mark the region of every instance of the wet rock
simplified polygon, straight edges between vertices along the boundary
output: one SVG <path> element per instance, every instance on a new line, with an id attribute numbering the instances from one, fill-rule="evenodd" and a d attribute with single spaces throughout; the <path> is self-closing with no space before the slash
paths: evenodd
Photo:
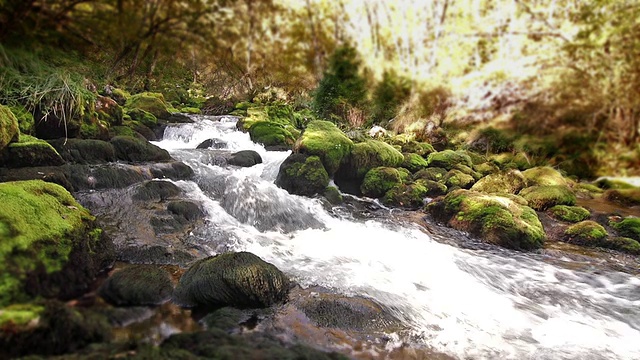
<path id="1" fill-rule="evenodd" d="M 123 306 L 158 305 L 170 299 L 173 292 L 173 286 L 168 272 L 159 267 L 150 265 L 134 265 L 125 268 L 114 273 L 103 283 L 98 292 L 101 297 L 113 305 Z"/>
<path id="2" fill-rule="evenodd" d="M 338 205 L 343 203 L 343 199 L 342 195 L 339 190 L 339 189 L 334 186 L 327 186 L 323 195 L 331 205 Z"/>
<path id="3" fill-rule="evenodd" d="M 170 182 L 166 181 L 152 180 L 154 181 L 148 181 L 141 185 L 133 196 L 132 199 L 140 201 L 162 201 L 180 194 L 182 190 L 174 184 Z"/>
<path id="4" fill-rule="evenodd" d="M 18 141 L 20 135 L 18 121 L 8 106 L 0 105 L 0 150 L 6 147 L 9 143 L 13 142 Z"/>
<path id="5" fill-rule="evenodd" d="M 370 197 L 377 198 L 381 197 L 394 187 L 403 183 L 401 175 L 397 169 L 388 167 L 379 167 L 369 170 L 365 176 L 360 189 L 363 195 Z"/>
<path id="6" fill-rule="evenodd" d="M 291 154 L 281 165 L 275 183 L 278 186 L 290 192 L 288 193 L 306 196 L 312 196 L 323 192 L 329 184 L 329 177 L 319 157 L 315 156 L 311 156 L 299 154 Z"/>
<path id="7" fill-rule="evenodd" d="M 630 189 L 611 189 L 604 191 L 603 198 L 609 201 L 619 204 L 627 206 L 636 206 L 640 205 L 640 188 L 634 188 Z"/>
<path id="8" fill-rule="evenodd" d="M 22 135 L 19 141 L 9 144 L 5 149 L 2 155 L 2 159 L 5 166 L 14 168 L 18 168 L 36 166 L 56 166 L 64 164 L 64 161 L 58 152 L 47 142 L 28 135 Z"/>
<path id="9" fill-rule="evenodd" d="M 193 123 L 193 120 L 187 115 L 179 113 L 172 113 L 165 119 L 170 123 Z"/>
<path id="10" fill-rule="evenodd" d="M 250 321 L 255 315 L 252 310 L 242 310 L 231 307 L 224 307 L 208 314 L 201 321 L 206 327 L 208 329 L 212 329 L 217 328 L 229 332 L 238 327 L 243 323 Z"/>
<path id="11" fill-rule="evenodd" d="M 377 330 L 386 328 L 391 324 L 398 321 L 388 315 L 381 306 L 368 299 L 357 297 L 346 297 L 327 293 L 319 294 L 315 297 L 310 297 L 296 303 L 297 306 L 302 309 L 304 313 L 320 327 L 356 330 L 376 329 Z"/>
<path id="12" fill-rule="evenodd" d="M 576 197 L 572 191 L 565 185 L 542 185 L 540 186 L 532 186 L 524 189 L 518 194 L 528 201 L 528 205 L 538 211 L 543 211 L 556 205 L 564 205 L 573 206 L 576 201 Z"/>
<path id="13" fill-rule="evenodd" d="M 181 200 L 170 202 L 167 206 L 167 210 L 176 215 L 182 217 L 188 221 L 193 221 L 204 217 L 204 213 L 201 208 L 197 203 L 190 201 Z"/>
<path id="14" fill-rule="evenodd" d="M 115 151 L 116 157 L 119 160 L 134 162 L 166 161 L 172 160 L 168 152 L 146 141 L 128 136 L 117 136 L 112 138 L 110 142 L 113 146 Z"/>
<path id="15" fill-rule="evenodd" d="M 133 245 L 135 246 L 122 246 L 118 248 L 117 260 L 133 264 L 175 265 L 185 266 L 196 259 L 196 256 L 186 251 L 173 249 L 172 247 L 155 245 L 149 246 Z"/>
<path id="16" fill-rule="evenodd" d="M 185 307 L 194 307 L 198 306 L 211 307 L 231 306 L 241 308 L 259 308 L 268 307 L 286 299 L 289 288 L 289 281 L 283 273 L 274 266 L 264 261 L 255 255 L 247 252 L 227 253 L 203 259 L 197 262 L 182 276 L 174 294 L 174 301 L 178 304 Z"/>
<path id="17" fill-rule="evenodd" d="M 262 163 L 262 159 L 258 153 L 252 150 L 245 150 L 234 153 L 231 156 L 227 161 L 228 164 L 231 165 L 243 167 L 250 167 Z"/>
<path id="18" fill-rule="evenodd" d="M 634 239 L 629 238 L 625 237 L 613 237 L 605 240 L 600 246 L 611 249 L 620 251 L 626 253 L 636 255 L 640 255 L 640 242 Z"/>
<path id="19" fill-rule="evenodd" d="M 615 222 L 609 223 L 621 236 L 631 238 L 636 240 L 640 240 L 640 218 L 633 218 L 629 217 L 624 219 L 619 222 Z"/>
<path id="20" fill-rule="evenodd" d="M 448 187 L 442 183 L 429 180 L 418 180 L 414 183 L 424 186 L 427 190 L 425 195 L 430 197 L 434 197 L 447 194 Z"/>
<path id="21" fill-rule="evenodd" d="M 227 143 L 221 140 L 217 139 L 207 139 L 201 143 L 195 148 L 200 149 L 205 149 L 209 148 L 218 149 L 223 149 L 227 147 Z"/>
<path id="22" fill-rule="evenodd" d="M 108 142 L 99 140 L 85 139 L 58 139 L 48 141 L 60 154 L 65 161 L 78 164 L 97 164 L 117 161 L 116 160 L 115 151 L 113 146 Z"/>

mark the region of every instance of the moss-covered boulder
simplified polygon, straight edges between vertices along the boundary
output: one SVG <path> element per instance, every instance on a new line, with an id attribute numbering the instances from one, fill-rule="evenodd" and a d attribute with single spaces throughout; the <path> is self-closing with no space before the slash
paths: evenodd
<path id="1" fill-rule="evenodd" d="M 473 163 L 469 155 L 462 151 L 444 150 L 443 151 L 432 153 L 428 155 L 427 162 L 429 167 L 439 167 L 448 170 L 454 169 L 457 164 L 465 165 L 469 167 L 473 167 Z"/>
<path id="2" fill-rule="evenodd" d="M 491 162 L 484 162 L 479 164 L 475 164 L 472 168 L 477 172 L 484 176 L 499 172 L 500 168 L 496 165 Z"/>
<path id="3" fill-rule="evenodd" d="M 376 140 L 368 140 L 364 142 L 355 144 L 345 163 L 341 166 L 339 172 L 336 176 L 345 179 L 354 179 L 361 181 L 369 170 L 378 167 L 397 167 L 401 165 L 404 160 L 404 155 L 390 145 L 384 142 Z"/>
<path id="4" fill-rule="evenodd" d="M 427 189 L 426 196 L 430 197 L 434 197 L 447 194 L 448 188 L 444 183 L 429 180 L 425 180 L 421 179 L 414 182 L 423 186 Z"/>
<path id="5" fill-rule="evenodd" d="M 582 207 L 578 206 L 557 205 L 549 208 L 549 213 L 555 218 L 562 221 L 568 222 L 575 223 L 586 220 L 591 216 L 590 211 Z"/>
<path id="6" fill-rule="evenodd" d="M 440 182 L 444 181 L 444 179 L 447 173 L 446 169 L 434 167 L 428 167 L 430 168 L 423 169 L 417 172 L 413 176 L 414 181 L 419 179 Z"/>
<path id="7" fill-rule="evenodd" d="M 361 191 L 364 196 L 375 198 L 383 197 L 392 187 L 403 183 L 401 175 L 397 169 L 388 167 L 378 167 L 368 171 L 361 186 Z"/>
<path id="8" fill-rule="evenodd" d="M 342 161 L 351 151 L 354 143 L 332 123 L 327 121 L 316 120 L 310 122 L 300 138 L 298 140 L 295 146 L 295 151 L 305 154 L 318 156 L 321 160 L 328 174 L 331 176 L 337 171 Z"/>
<path id="9" fill-rule="evenodd" d="M 567 182 L 560 172 L 550 167 L 536 167 L 523 171 L 522 174 L 526 180 L 527 186 L 568 186 Z"/>
<path id="10" fill-rule="evenodd" d="M 424 200 L 429 190 L 422 184 L 417 182 L 410 184 L 399 184 L 387 191 L 383 198 L 383 203 L 388 206 L 399 207 L 410 209 L 417 209 L 424 206 Z"/>
<path id="11" fill-rule="evenodd" d="M 404 159 L 400 166 L 407 169 L 413 173 L 417 172 L 428 167 L 427 161 L 423 157 L 416 153 L 403 153 Z"/>
<path id="12" fill-rule="evenodd" d="M 492 195 L 461 189 L 451 192 L 446 196 L 431 203 L 426 209 L 437 219 L 456 229 L 469 232 L 480 237 L 486 241 L 507 248 L 519 250 L 529 250 L 541 248 L 546 238 L 544 230 L 535 211 L 529 207 L 519 204 L 511 198 L 498 195 Z"/>
<path id="13" fill-rule="evenodd" d="M 334 186 L 327 186 L 323 195 L 328 202 L 333 205 L 337 205 L 342 204 L 344 200 L 342 195 L 338 188 Z"/>
<path id="14" fill-rule="evenodd" d="M 58 185 L 37 180 L 28 181 L 0 183 L 0 254 L 0 307 L 15 302 L 23 302 L 37 296 L 65 298 L 78 295 L 81 291 L 85 290 L 96 274 L 113 260 L 112 244 L 94 224 L 94 219 L 65 189 Z"/>
<path id="15" fill-rule="evenodd" d="M 166 102 L 163 95 L 160 93 L 145 92 L 139 94 L 133 95 L 126 101 L 125 108 L 130 109 L 140 109 L 152 114 L 157 118 L 162 119 L 167 119 L 171 114 L 170 107 Z M 130 116 L 132 115 L 128 112 L 127 112 Z"/>
<path id="16" fill-rule="evenodd" d="M 5 166 L 14 168 L 44 166 L 58 166 L 64 164 L 64 161 L 58 152 L 47 142 L 28 135 L 21 135 L 19 142 L 14 142 L 8 145 L 5 150 L 2 157 Z"/>
<path id="17" fill-rule="evenodd" d="M 626 237 L 614 237 L 612 238 L 607 238 L 600 246 L 611 249 L 635 255 L 640 255 L 640 241 Z"/>
<path id="18" fill-rule="evenodd" d="M 281 165 L 275 183 L 278 186 L 293 194 L 308 196 L 312 196 L 316 194 L 322 194 L 326 189 L 329 183 L 329 176 L 318 156 L 310 156 L 303 154 L 291 154 Z"/>
<path id="19" fill-rule="evenodd" d="M 165 150 L 144 140 L 128 136 L 117 136 L 109 140 L 114 149 L 116 157 L 119 160 L 134 162 L 165 161 L 173 160 L 172 159 L 168 152 Z"/>
<path id="20" fill-rule="evenodd" d="M 117 88 L 112 88 L 110 92 L 107 95 L 111 98 L 116 101 L 117 104 L 121 106 L 125 106 L 126 102 L 131 96 L 131 94 L 127 91 L 123 89 Z"/>
<path id="21" fill-rule="evenodd" d="M 99 120 L 109 123 L 111 125 L 121 125 L 123 121 L 123 117 L 124 113 L 123 109 L 118 105 L 116 101 L 108 97 L 102 96 L 98 96 L 95 103 L 95 110 L 97 114 Z"/>
<path id="22" fill-rule="evenodd" d="M 19 128 L 17 119 L 9 108 L 3 105 L 0 105 L 0 151 L 4 148 L 11 142 L 18 141 L 19 137 Z"/>
<path id="23" fill-rule="evenodd" d="M 602 196 L 605 199 L 612 202 L 627 206 L 636 206 L 640 205 L 640 188 L 633 188 L 629 189 L 612 189 L 606 190 Z"/>
<path id="24" fill-rule="evenodd" d="M 421 156 L 427 156 L 436 151 L 431 144 L 422 142 L 412 141 L 408 141 L 401 144 L 401 151 L 404 153 L 415 153 Z"/>
<path id="25" fill-rule="evenodd" d="M 158 124 L 158 119 L 155 115 L 150 112 L 137 108 L 127 109 L 126 114 L 132 119 L 130 120 L 138 122 L 141 124 L 152 129 Z"/>
<path id="26" fill-rule="evenodd" d="M 173 285 L 168 272 L 160 267 L 151 265 L 133 265 L 117 271 L 108 278 L 101 286 L 98 291 L 99 295 L 108 302 L 114 305 L 121 306 L 133 306 L 158 305 L 170 299 L 173 292 Z"/>
<path id="27" fill-rule="evenodd" d="M 594 221 L 586 220 L 570 226 L 564 231 L 564 241 L 569 243 L 587 246 L 601 246 L 604 242 L 608 235 L 606 229 L 601 225 Z"/>
<path id="28" fill-rule="evenodd" d="M 543 211 L 555 205 L 567 205 L 571 206 L 575 205 L 576 197 L 570 188 L 565 185 L 552 185 L 550 186 L 543 185 L 539 186 L 532 186 L 524 189 L 518 194 L 528 201 L 529 206 L 539 211 Z"/>
<path id="29" fill-rule="evenodd" d="M 285 126 L 274 122 L 266 121 L 261 121 L 255 123 L 249 127 L 249 132 L 251 140 L 254 142 L 262 144 L 266 147 L 281 146 L 290 148 L 296 140 L 292 133 L 285 128 Z"/>
<path id="30" fill-rule="evenodd" d="M 626 218 L 619 222 L 613 222 L 610 224 L 621 236 L 631 238 L 636 240 L 640 240 L 640 218 L 634 218 L 628 217 L 630 218 Z"/>
<path id="31" fill-rule="evenodd" d="M 174 292 L 174 301 L 178 304 L 185 307 L 215 307 L 232 306 L 238 308 L 261 308 L 268 307 L 285 300 L 289 289 L 289 281 L 285 275 L 273 265 L 248 252 L 240 252 L 236 253 L 226 253 L 200 260 L 190 267 L 181 278 Z"/>
<path id="32" fill-rule="evenodd" d="M 242 150 L 232 154 L 227 160 L 227 164 L 242 167 L 250 167 L 262 163 L 262 159 L 260 155 L 256 151 L 252 150 Z"/>
<path id="33" fill-rule="evenodd" d="M 78 351 L 90 344 L 105 342 L 111 338 L 111 328 L 106 317 L 91 310 L 77 307 L 71 307 L 61 302 L 49 300 L 40 303 L 32 304 L 14 305 L 0 310 L 0 353 L 0 358 L 5 359 L 30 355 L 53 356 Z M 3 318 L 10 320 L 2 324 Z"/>
<path id="34" fill-rule="evenodd" d="M 20 105 L 14 105 L 9 107 L 11 111 L 15 116 L 17 120 L 19 129 L 21 134 L 33 135 L 35 131 L 35 122 L 33 114 L 27 110 L 24 106 Z"/>
<path id="35" fill-rule="evenodd" d="M 525 187 L 525 178 L 519 170 L 508 170 L 508 171 L 491 174 L 481 179 L 471 187 L 472 190 L 489 194 L 495 193 L 496 194 L 516 194 Z"/>
<path id="36" fill-rule="evenodd" d="M 443 180 L 444 184 L 450 189 L 455 188 L 468 189 L 472 187 L 475 182 L 473 176 L 466 174 L 459 170 L 453 169 L 448 172 L 445 176 Z"/>

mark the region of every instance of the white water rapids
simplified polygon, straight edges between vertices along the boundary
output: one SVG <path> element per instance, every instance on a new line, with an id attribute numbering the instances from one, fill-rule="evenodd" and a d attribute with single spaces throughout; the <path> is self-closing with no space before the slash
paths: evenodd
<path id="1" fill-rule="evenodd" d="M 207 212 L 207 229 L 199 237 L 220 239 L 216 244 L 209 244 L 212 253 L 225 249 L 250 251 L 275 265 L 303 286 L 320 285 L 341 293 L 368 297 L 383 305 L 412 329 L 415 335 L 411 341 L 419 341 L 441 352 L 464 359 L 640 359 L 640 279 L 629 274 L 594 268 L 590 270 L 571 270 L 544 262 L 537 255 L 502 250 L 468 250 L 436 241 L 414 225 L 393 223 L 385 220 L 359 220 L 347 215 L 338 216 L 318 200 L 291 195 L 273 184 L 280 164 L 288 156 L 289 152 L 270 152 L 251 142 L 248 135 L 237 131 L 234 117 L 196 117 L 196 123 L 167 127 L 163 140 L 156 143 L 193 168 L 196 173 L 195 181 L 176 182 L 193 198 L 203 203 Z M 256 150 L 265 163 L 249 168 L 213 165 L 206 151 L 194 150 L 199 143 L 212 137 L 227 143 L 223 151 Z"/>

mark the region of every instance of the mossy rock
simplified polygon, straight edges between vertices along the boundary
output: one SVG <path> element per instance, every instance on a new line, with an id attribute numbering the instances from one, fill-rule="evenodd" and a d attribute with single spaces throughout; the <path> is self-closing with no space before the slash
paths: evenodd
<path id="1" fill-rule="evenodd" d="M 442 168 L 432 167 L 428 167 L 430 168 L 423 169 L 417 172 L 413 175 L 413 179 L 416 180 L 420 179 L 425 180 L 429 180 L 439 182 L 443 182 L 448 170 Z"/>
<path id="2" fill-rule="evenodd" d="M 501 172 L 488 175 L 480 180 L 472 186 L 471 190 L 490 194 L 494 193 L 499 194 L 516 194 L 525 187 L 525 178 L 519 170 L 509 170 L 507 171 Z"/>
<path id="3" fill-rule="evenodd" d="M 27 110 L 24 106 L 20 105 L 14 105 L 9 107 L 11 111 L 17 119 L 19 130 L 21 134 L 32 135 L 35 133 L 35 122 L 33 114 Z"/>
<path id="4" fill-rule="evenodd" d="M 568 184 L 564 177 L 561 173 L 554 169 L 550 167 L 536 167 L 523 171 L 522 173 L 526 180 L 528 186 L 567 186 Z"/>
<path id="5" fill-rule="evenodd" d="M 163 95 L 159 93 L 146 92 L 133 95 L 126 101 L 125 107 L 128 109 L 140 109 L 152 114 L 159 119 L 167 119 L 171 114 L 170 107 L 165 101 Z M 141 120 L 135 119 L 132 115 L 132 119 L 137 120 Z M 130 112 L 127 113 L 131 116 Z"/>
<path id="6" fill-rule="evenodd" d="M 318 156 L 310 156 L 303 154 L 291 154 L 281 165 L 276 179 L 275 184 L 293 194 L 307 196 L 311 196 L 324 193 L 329 183 L 329 176 Z"/>
<path id="7" fill-rule="evenodd" d="M 468 189 L 472 187 L 475 183 L 475 179 L 470 175 L 466 174 L 461 171 L 453 169 L 448 172 L 445 176 L 443 180 L 444 184 L 449 188 L 457 188 Z"/>
<path id="8" fill-rule="evenodd" d="M 396 168 L 400 174 L 401 179 L 403 183 L 406 183 L 411 182 L 412 178 L 412 175 L 410 171 L 404 168 L 400 167 L 398 168 Z"/>
<path id="9" fill-rule="evenodd" d="M 34 303 L 26 303 L 22 304 L 12 304 L 6 307 L 0 309 L 0 329 L 11 327 L 20 327 L 28 325 L 30 323 L 38 321 L 40 316 L 44 309 L 42 305 Z"/>
<path id="10" fill-rule="evenodd" d="M 159 305 L 170 299 L 173 292 L 173 287 L 171 279 L 167 271 L 157 266 L 151 265 L 133 265 L 117 271 L 113 274 L 103 283 L 97 293 L 109 303 L 118 306 L 130 306 Z"/>
<path id="11" fill-rule="evenodd" d="M 444 150 L 443 151 L 432 153 L 428 155 L 427 161 L 429 167 L 439 167 L 448 170 L 454 169 L 457 164 L 465 165 L 469 167 L 473 167 L 473 163 L 469 155 L 462 151 Z"/>
<path id="12" fill-rule="evenodd" d="M 99 121 L 95 119 L 90 119 L 80 124 L 79 129 L 77 136 L 84 139 L 94 139 L 109 140 L 109 130 L 106 125 Z M 62 137 L 67 138 L 72 138 L 77 137 L 74 135 L 75 136 L 68 135 L 70 136 L 57 136 L 53 138 L 47 138 L 53 140 L 58 139 Z"/>
<path id="13" fill-rule="evenodd" d="M 406 153 L 414 153 L 419 155 L 423 157 L 427 156 L 430 154 L 435 152 L 435 150 L 431 144 L 422 142 L 412 141 L 408 141 L 408 142 L 401 144 L 401 152 Z"/>
<path id="14" fill-rule="evenodd" d="M 132 196 L 132 199 L 137 201 L 152 202 L 160 202 L 177 196 L 182 193 L 181 189 L 170 181 L 156 180 L 150 180 L 152 181 L 147 181 L 141 184 Z"/>
<path id="15" fill-rule="evenodd" d="M 191 201 L 181 200 L 170 202 L 167 206 L 167 210 L 177 216 L 181 216 L 188 221 L 194 221 L 199 219 L 204 218 L 205 214 L 202 209 L 201 206 L 194 202 Z"/>
<path id="16" fill-rule="evenodd" d="M 444 197 L 429 204 L 428 211 L 437 219 L 456 229 L 469 232 L 480 237 L 487 242 L 511 249 L 522 250 L 531 250 L 540 248 L 546 239 L 546 235 L 535 211 L 529 207 L 519 204 L 511 198 L 498 195 L 491 195 L 469 190 L 460 189 L 451 192 Z"/>
<path id="17" fill-rule="evenodd" d="M 111 338 L 111 328 L 106 317 L 91 310 L 75 307 L 71 307 L 61 302 L 55 301 L 47 301 L 21 307 L 31 313 L 26 316 L 36 316 L 34 320 L 23 325 L 14 324 L 6 327 L 0 327 L 0 358 L 10 358 L 28 355 L 34 355 L 48 356 L 65 354 L 77 351 L 93 343 L 99 343 L 107 341 Z"/>
<path id="18" fill-rule="evenodd" d="M 131 128 L 127 126 L 113 126 L 109 128 L 109 134 L 110 138 L 112 138 L 118 136 L 126 136 L 138 138 L 142 139 L 140 134 L 139 134 Z"/>
<path id="19" fill-rule="evenodd" d="M 15 168 L 26 167 L 49 166 L 58 166 L 64 164 L 64 161 L 58 152 L 47 142 L 28 135 L 22 135 L 19 142 L 12 143 L 7 146 L 3 155 L 5 166 Z"/>
<path id="20" fill-rule="evenodd" d="M 232 154 L 227 160 L 227 164 L 235 166 L 244 167 L 250 167 L 262 163 L 262 159 L 260 155 L 256 151 L 250 150 L 243 150 Z"/>
<path id="21" fill-rule="evenodd" d="M 477 165 L 482 164 L 487 162 L 487 158 L 484 156 L 472 151 L 466 150 L 465 150 L 461 152 L 469 156 L 472 162 L 473 166 L 471 166 L 472 168 L 476 166 Z"/>
<path id="22" fill-rule="evenodd" d="M 401 175 L 397 169 L 388 167 L 378 167 L 368 171 L 361 186 L 361 191 L 364 196 L 375 198 L 382 197 L 392 188 L 403 183 Z"/>
<path id="23" fill-rule="evenodd" d="M 116 101 L 108 97 L 99 96 L 96 100 L 95 106 L 95 110 L 98 116 L 98 120 L 104 121 L 111 125 L 122 125 L 124 112 L 120 105 L 118 105 Z"/>
<path id="24" fill-rule="evenodd" d="M 364 142 L 355 144 L 345 163 L 341 167 L 336 176 L 340 178 L 362 180 L 369 170 L 378 167 L 397 167 L 401 165 L 404 160 L 404 155 L 390 145 L 384 142 L 376 140 L 367 140 Z"/>
<path id="25" fill-rule="evenodd" d="M 555 218 L 562 221 L 568 222 L 575 223 L 586 220 L 590 217 L 591 213 L 586 209 L 582 207 L 578 206 L 556 205 L 549 209 L 550 214 Z"/>
<path id="26" fill-rule="evenodd" d="M 182 113 L 194 115 L 201 114 L 201 109 L 194 107 L 183 107 L 178 110 Z"/>
<path id="27" fill-rule="evenodd" d="M 424 206 L 424 200 L 429 190 L 422 184 L 417 182 L 412 184 L 399 184 L 387 191 L 383 198 L 383 203 L 388 206 L 399 207 L 410 209 L 417 209 Z"/>
<path id="28" fill-rule="evenodd" d="M 118 88 L 113 88 L 110 95 L 109 93 L 109 95 L 112 99 L 116 101 L 117 104 L 121 106 L 125 106 L 126 102 L 131 96 L 131 94 L 125 90 Z"/>
<path id="29" fill-rule="evenodd" d="M 569 187 L 563 185 L 543 186 L 532 186 L 524 189 L 518 194 L 528 201 L 529 206 L 539 211 L 543 211 L 556 205 L 566 205 L 571 206 L 575 205 L 576 200 L 576 196 Z"/>
<path id="30" fill-rule="evenodd" d="M 261 121 L 255 123 L 249 127 L 249 132 L 251 140 L 254 142 L 262 144 L 267 147 L 272 146 L 281 146 L 290 147 L 294 144 L 295 140 L 294 136 L 282 125 L 274 122 L 266 121 Z"/>
<path id="31" fill-rule="evenodd" d="M 628 217 L 630 218 L 626 218 L 619 222 L 613 222 L 609 225 L 618 231 L 621 236 L 631 238 L 640 241 L 640 218 L 634 218 Z"/>
<path id="32" fill-rule="evenodd" d="M 634 188 L 632 189 L 614 189 L 606 190 L 603 195 L 603 198 L 609 201 L 623 205 L 628 206 L 636 206 L 640 205 L 640 188 Z"/>
<path id="33" fill-rule="evenodd" d="M 424 186 L 427 190 L 426 196 L 433 197 L 444 195 L 448 192 L 448 187 L 443 183 L 430 180 L 419 179 L 414 183 Z"/>
<path id="34" fill-rule="evenodd" d="M 458 164 L 451 170 L 456 170 L 460 171 L 465 174 L 472 176 L 474 179 L 474 181 L 477 181 L 484 177 L 484 175 L 476 171 L 472 168 L 462 164 Z"/>
<path id="35" fill-rule="evenodd" d="M 131 119 L 131 120 L 136 121 L 143 125 L 152 129 L 157 126 L 158 122 L 158 118 L 152 113 L 138 108 L 128 109 L 127 108 L 126 113 Z"/>
<path id="36" fill-rule="evenodd" d="M 327 186 L 323 195 L 331 205 L 338 205 L 343 203 L 344 202 L 343 197 L 338 188 L 334 186 Z"/>
<path id="37" fill-rule="evenodd" d="M 4 149 L 9 143 L 13 142 L 18 141 L 19 137 L 19 127 L 17 119 L 9 108 L 3 105 L 0 105 L 0 150 Z"/>
<path id="38" fill-rule="evenodd" d="M 186 307 L 216 307 L 231 306 L 239 308 L 261 308 L 268 307 L 283 301 L 287 298 L 289 287 L 289 281 L 285 275 L 273 265 L 266 262 L 254 254 L 246 252 L 226 253 L 200 260 L 190 267 L 184 274 L 174 292 L 174 299 L 177 304 Z"/>
<path id="39" fill-rule="evenodd" d="M 601 225 L 594 221 L 586 220 L 570 226 L 564 231 L 564 241 L 569 243 L 587 246 L 601 246 L 604 242 L 608 235 L 606 229 Z"/>
<path id="40" fill-rule="evenodd" d="M 637 188 L 631 184 L 627 182 L 615 179 L 603 178 L 602 178 L 595 181 L 594 184 L 601 189 L 605 190 L 614 189 L 632 189 Z"/>
<path id="41" fill-rule="evenodd" d="M 114 148 L 116 157 L 119 160 L 133 162 L 168 161 L 172 159 L 168 152 L 144 140 L 128 136 L 116 136 L 109 141 Z"/>
<path id="42" fill-rule="evenodd" d="M 338 170 L 342 161 L 351 151 L 353 147 L 353 142 L 332 123 L 327 121 L 318 120 L 311 121 L 297 142 L 295 148 L 298 152 L 309 155 L 315 155 L 320 158 L 328 174 L 331 176 Z"/>
<path id="43" fill-rule="evenodd" d="M 67 298 L 85 290 L 96 274 L 113 260 L 113 251 L 111 243 L 95 225 L 93 217 L 61 186 L 39 180 L 0 183 L 0 273 L 0 306 L 28 300 L 36 296 Z"/>
<path id="44" fill-rule="evenodd" d="M 486 176 L 500 171 L 500 168 L 496 165 L 490 162 L 484 162 L 479 164 L 475 164 L 472 168 L 477 172 L 484 176 Z"/>
<path id="45" fill-rule="evenodd" d="M 615 237 L 606 239 L 600 246 L 618 251 L 635 255 L 640 255 L 640 242 L 634 239 L 626 237 Z"/>
<path id="46" fill-rule="evenodd" d="M 55 148 L 65 161 L 72 163 L 83 164 L 98 164 L 116 161 L 115 151 L 111 143 L 105 141 L 89 139 L 60 139 L 48 141 Z"/>
<path id="47" fill-rule="evenodd" d="M 414 173 L 420 170 L 424 169 L 428 167 L 427 161 L 420 155 L 416 153 L 406 153 L 402 155 L 404 156 L 404 160 L 400 166 L 407 169 L 411 172 Z"/>

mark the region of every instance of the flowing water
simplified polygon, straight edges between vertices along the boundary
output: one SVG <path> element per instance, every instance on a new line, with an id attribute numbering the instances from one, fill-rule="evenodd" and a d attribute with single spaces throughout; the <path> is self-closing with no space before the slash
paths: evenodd
<path id="1" fill-rule="evenodd" d="M 193 168 L 196 173 L 194 181 L 176 181 L 190 197 L 203 203 L 207 214 L 207 226 L 193 234 L 192 241 L 213 254 L 228 250 L 252 252 L 275 265 L 303 286 L 320 285 L 342 294 L 363 296 L 377 301 L 411 330 L 411 336 L 403 334 L 399 340 L 419 346 L 423 345 L 461 359 L 640 359 L 640 280 L 637 276 L 596 266 L 571 267 L 569 259 L 546 261 L 541 254 L 520 253 L 491 247 L 471 249 L 456 245 L 458 239 L 446 238 L 452 233 L 434 226 L 430 234 L 416 225 L 395 220 L 387 214 L 361 216 L 347 207 L 330 207 L 320 200 L 291 195 L 273 184 L 279 167 L 290 152 L 271 152 L 251 142 L 247 134 L 236 131 L 234 117 L 200 117 L 194 123 L 167 127 L 163 140 L 156 143 Z M 264 162 L 249 169 L 221 165 L 215 154 L 249 149 L 258 151 Z M 211 137 L 227 143 L 222 150 L 195 150 L 198 144 Z"/>

